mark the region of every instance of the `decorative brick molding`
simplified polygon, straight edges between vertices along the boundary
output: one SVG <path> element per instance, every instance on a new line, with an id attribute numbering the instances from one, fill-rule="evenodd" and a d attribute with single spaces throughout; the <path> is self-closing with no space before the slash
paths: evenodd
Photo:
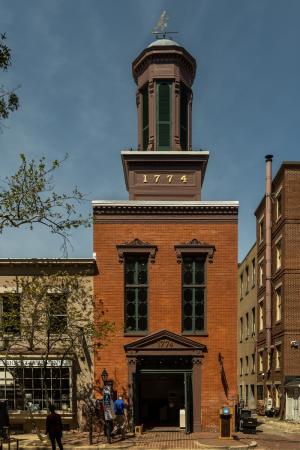
<path id="1" fill-rule="evenodd" d="M 185 243 L 180 244 L 176 244 L 174 247 L 176 252 L 177 261 L 180 265 L 182 262 L 183 255 L 190 254 L 201 254 L 206 255 L 208 256 L 208 260 L 211 264 L 213 261 L 213 257 L 215 250 L 215 246 L 198 240 L 194 238 L 194 239 Z"/>
<path id="2" fill-rule="evenodd" d="M 146 254 L 150 256 L 150 260 L 153 264 L 154 262 L 157 249 L 157 246 L 142 241 L 137 238 L 133 239 L 135 240 L 121 244 L 116 245 L 117 249 L 120 263 L 123 263 L 126 254 Z"/>
<path id="3" fill-rule="evenodd" d="M 198 223 L 208 222 L 209 223 L 237 223 L 238 209 L 238 205 L 234 204 L 229 205 L 225 204 L 216 205 L 199 202 L 189 202 L 190 204 L 182 202 L 169 204 L 161 202 L 154 203 L 148 202 L 138 202 L 132 201 L 107 203 L 94 201 L 93 205 L 94 223 L 120 223 L 120 221 L 130 223 L 151 223 L 149 221 L 165 223 L 177 223 L 181 222 Z"/>

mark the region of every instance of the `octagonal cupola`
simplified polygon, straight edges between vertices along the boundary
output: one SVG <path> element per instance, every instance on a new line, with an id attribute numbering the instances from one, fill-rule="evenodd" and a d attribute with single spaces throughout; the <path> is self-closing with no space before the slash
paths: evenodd
<path id="1" fill-rule="evenodd" d="M 138 151 L 182 151 L 191 150 L 192 146 L 191 131 L 192 98 L 192 86 L 196 71 L 196 62 L 192 55 L 176 42 L 170 39 L 160 38 L 151 43 L 134 61 L 132 65 L 133 76 L 137 86 L 138 134 Z"/>

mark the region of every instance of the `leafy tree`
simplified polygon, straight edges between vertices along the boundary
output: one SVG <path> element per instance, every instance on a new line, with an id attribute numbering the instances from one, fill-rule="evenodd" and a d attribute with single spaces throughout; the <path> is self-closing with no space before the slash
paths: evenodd
<path id="1" fill-rule="evenodd" d="M 10 113 L 18 109 L 19 105 L 19 99 L 16 93 L 16 89 L 10 90 L 6 88 L 3 84 L 0 84 L 0 130 L 2 129 L 1 124 L 2 120 L 9 117 Z M 7 71 L 11 64 L 12 59 L 11 56 L 11 52 L 10 48 L 6 44 L 6 34 L 2 33 L 0 36 L 0 70 Z"/>
<path id="2" fill-rule="evenodd" d="M 80 226 L 90 226 L 90 217 L 84 219 L 77 211 L 76 205 L 86 200 L 86 196 L 79 191 L 77 187 L 69 194 L 55 192 L 53 182 L 53 173 L 67 158 L 67 154 L 64 159 L 47 162 L 45 157 L 35 160 L 28 160 L 25 154 L 20 154 L 20 166 L 15 174 L 9 177 L 5 177 L 0 186 L 0 235 L 6 227 L 18 228 L 27 224 L 32 228 L 34 224 L 41 224 L 47 227 L 51 232 L 61 237 L 64 255 L 67 255 L 67 247 L 69 243 L 69 231 Z M 6 89 L 4 85 L 0 83 L 0 132 L 3 119 L 8 118 L 10 113 L 18 109 L 19 105 L 19 100 L 15 90 Z M 6 44 L 6 34 L 0 34 L 0 70 L 7 71 L 12 62 L 11 51 Z"/>
<path id="3" fill-rule="evenodd" d="M 78 389 L 82 399 L 87 404 L 91 404 L 91 397 L 93 390 L 85 390 L 84 386 L 93 386 L 93 363 L 92 358 L 95 342 L 98 347 L 105 344 L 114 330 L 114 324 L 106 320 L 103 313 L 94 318 L 93 297 L 90 280 L 86 277 L 62 272 L 54 274 L 16 277 L 15 281 L 10 283 L 5 287 L 16 292 L 3 295 L 4 306 L 1 323 L 1 337 L 3 349 L 0 358 L 4 366 L 16 380 L 19 390 L 23 397 L 24 405 L 30 414 L 32 422 L 41 440 L 41 435 L 35 423 L 33 412 L 26 396 L 26 387 L 23 383 L 21 373 L 24 368 L 28 367 L 26 360 L 31 356 L 38 356 L 42 375 L 42 388 L 47 408 L 53 400 L 48 382 L 47 370 L 54 356 L 59 362 L 59 367 L 63 367 L 66 360 L 76 361 L 81 368 L 82 376 L 79 380 Z M 13 368 L 7 362 L 13 357 L 16 362 Z"/>
<path id="4" fill-rule="evenodd" d="M 85 218 L 78 212 L 76 205 L 86 201 L 86 195 L 81 193 L 76 186 L 70 194 L 60 193 L 56 193 L 53 182 L 53 174 L 67 158 L 67 154 L 63 160 L 54 160 L 50 163 L 46 164 L 46 160 L 43 156 L 39 161 L 32 160 L 28 160 L 24 154 L 20 154 L 21 163 L 17 171 L 14 175 L 4 178 L 0 186 L 0 234 L 8 227 L 19 228 L 22 226 L 27 225 L 32 229 L 35 224 L 40 224 L 48 228 L 50 232 L 62 238 L 62 248 L 65 255 L 67 254 L 68 243 L 70 245 L 69 234 L 71 229 L 77 228 L 82 225 L 88 227 L 90 226 L 90 217 Z"/>

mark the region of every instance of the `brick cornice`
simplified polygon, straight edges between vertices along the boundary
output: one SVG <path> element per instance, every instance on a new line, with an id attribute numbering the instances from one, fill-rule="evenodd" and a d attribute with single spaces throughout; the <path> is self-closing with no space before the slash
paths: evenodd
<path id="1" fill-rule="evenodd" d="M 113 204 L 97 203 L 93 205 L 94 219 L 94 223 L 102 223 L 125 222 L 137 222 L 150 223 L 151 221 L 158 222 L 168 222 L 173 221 L 178 222 L 182 221 L 191 222 L 200 222 L 204 221 L 211 222 L 237 222 L 238 210 L 238 205 L 234 204 L 203 204 L 199 203 L 187 204 L 157 204 L 142 202 L 139 204 L 130 204 L 129 202 L 123 204 L 119 203 Z"/>

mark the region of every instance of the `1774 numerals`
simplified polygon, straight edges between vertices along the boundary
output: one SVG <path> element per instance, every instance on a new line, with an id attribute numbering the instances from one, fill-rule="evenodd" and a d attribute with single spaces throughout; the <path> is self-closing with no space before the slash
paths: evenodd
<path id="1" fill-rule="evenodd" d="M 169 184 L 171 184 L 174 180 L 174 176 L 173 174 L 169 174 L 165 175 L 155 174 L 151 176 L 146 174 L 144 174 L 143 177 L 143 183 L 147 183 L 153 181 L 157 184 L 162 180 L 166 179 Z M 182 175 L 179 180 L 180 180 L 181 183 L 187 183 L 188 180 L 187 175 Z M 152 177 L 152 181 L 151 179 Z"/>

